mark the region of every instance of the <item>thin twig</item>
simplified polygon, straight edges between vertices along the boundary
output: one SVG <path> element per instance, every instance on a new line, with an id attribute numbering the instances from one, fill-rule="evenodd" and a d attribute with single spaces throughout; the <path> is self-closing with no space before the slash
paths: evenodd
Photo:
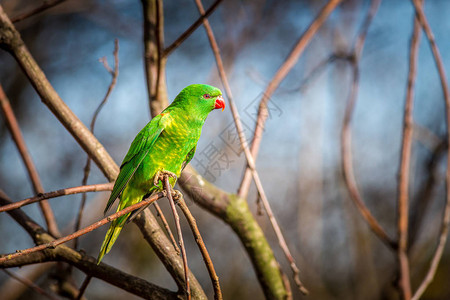
<path id="1" fill-rule="evenodd" d="M 27 278 L 25 278 L 14 273 L 6 269 L 2 269 L 7 275 L 13 278 L 36 292 L 52 300 L 58 300 L 58 298 L 49 293 L 43 289 Z"/>
<path id="2" fill-rule="evenodd" d="M 297 86 L 293 87 L 278 87 L 277 92 L 280 95 L 285 94 L 289 94 L 304 91 L 310 82 L 321 74 L 322 74 L 325 69 L 332 64 L 340 60 L 350 62 L 353 60 L 353 54 L 349 54 L 344 52 L 339 51 L 332 54 L 318 63 L 302 78 Z M 246 71 L 252 79 L 257 83 L 266 85 L 268 81 L 263 78 L 260 74 L 254 74 L 257 73 L 253 70 Z"/>
<path id="3" fill-rule="evenodd" d="M 354 47 L 354 60 L 352 61 L 353 71 L 353 80 L 350 93 L 344 115 L 343 125 L 341 135 L 341 146 L 342 166 L 345 182 L 350 195 L 350 197 L 358 209 L 360 213 L 371 229 L 390 249 L 397 249 L 397 244 L 386 232 L 371 213 L 364 202 L 358 188 L 353 170 L 351 146 L 351 127 L 350 127 L 357 98 L 359 78 L 359 69 L 358 64 L 361 56 L 366 35 L 370 24 L 380 4 L 380 0 L 374 0 L 372 3 Z"/>
<path id="4" fill-rule="evenodd" d="M 424 171 L 425 179 L 424 181 L 418 189 L 418 194 L 416 195 L 417 201 L 415 207 L 411 211 L 409 236 L 408 239 L 408 249 L 414 248 L 414 244 L 418 242 L 418 236 L 430 208 L 432 204 L 432 199 L 434 199 L 436 189 L 441 180 L 439 169 L 442 165 L 442 161 L 445 157 L 447 146 L 447 141 L 442 140 L 434 145 L 430 146 L 431 155 L 427 160 L 425 164 L 426 166 L 426 171 Z M 414 126 L 413 133 L 413 138 L 417 140 L 418 131 L 417 130 L 418 126 Z"/>
<path id="5" fill-rule="evenodd" d="M 14 141 L 25 165 L 34 190 L 37 195 L 44 193 L 44 189 L 37 171 L 30 154 L 27 148 L 17 120 L 12 109 L 9 101 L 1 85 L 0 86 L 0 102 L 5 118 L 6 123 L 10 131 Z M 49 232 L 56 237 L 60 236 L 60 234 L 53 211 L 48 201 L 41 201 L 39 204 L 48 228 Z"/>
<path id="6" fill-rule="evenodd" d="M 111 69 L 108 64 L 106 58 L 100 59 L 108 73 L 110 73 L 112 77 L 111 82 L 103 99 L 97 108 L 95 112 L 91 121 L 90 130 L 94 135 L 94 131 L 96 120 L 102 108 L 106 103 L 110 95 L 116 84 L 119 73 L 119 59 L 118 54 L 119 48 L 118 39 L 116 38 L 114 42 L 114 49 L 113 53 L 114 59 L 114 70 Z M 74 228 L 75 231 L 79 230 L 81 223 L 82 216 L 87 196 L 86 193 L 83 193 Z M 91 159 L 89 155 L 87 155 L 86 163 L 84 169 L 84 174 L 81 185 L 87 185 L 88 178 L 90 173 Z M 76 249 L 78 246 L 78 239 L 74 239 L 74 248 Z"/>
<path id="7" fill-rule="evenodd" d="M 216 273 L 214 267 L 213 263 L 210 257 L 199 230 L 197 226 L 196 221 L 186 204 L 182 196 L 181 199 L 179 199 L 177 204 L 179 205 L 187 220 L 190 226 L 195 238 L 197 244 L 205 262 L 209 275 L 211 279 L 214 291 L 214 299 L 219 300 L 223 299 L 222 294 L 220 287 L 219 278 Z"/>
<path id="8" fill-rule="evenodd" d="M 0 294 L 4 298 L 13 300 L 18 298 L 25 293 L 28 288 L 28 286 L 16 284 L 14 277 L 3 281 L 0 287 Z M 29 268 L 22 268 L 19 272 L 18 270 L 16 274 L 23 278 L 25 278 L 33 283 L 50 269 L 54 267 L 57 263 L 43 263 L 41 264 L 37 264 Z"/>
<path id="9" fill-rule="evenodd" d="M 411 299 L 410 269 L 408 257 L 408 234 L 409 230 L 408 226 L 409 218 L 409 185 L 410 167 L 413 127 L 414 86 L 417 75 L 418 54 L 420 41 L 420 25 L 416 17 L 414 20 L 414 27 L 411 40 L 409 62 L 409 68 L 403 125 L 403 133 L 401 154 L 399 171 L 398 194 L 397 217 L 398 239 L 397 257 L 399 266 L 399 272 L 398 285 L 401 297 L 404 299 Z"/>
<path id="10" fill-rule="evenodd" d="M 264 92 L 259 105 L 258 113 L 251 148 L 251 155 L 255 158 L 257 157 L 264 127 L 265 122 L 269 114 L 267 107 L 267 104 L 273 94 L 290 71 L 295 65 L 308 44 L 327 18 L 342 0 L 330 0 L 322 9 L 314 20 L 302 35 L 284 62 L 280 67 L 268 85 Z M 239 188 L 238 193 L 239 196 L 245 198 L 247 197 L 251 181 L 251 167 L 248 165 L 246 169 Z"/>
<path id="11" fill-rule="evenodd" d="M 238 111 L 234 102 L 232 94 L 223 65 L 223 63 L 220 55 L 220 51 L 212 30 L 207 19 L 204 19 L 203 24 L 207 33 L 216 61 L 218 71 L 226 92 L 241 145 L 244 151 L 247 161 L 247 163 L 250 169 L 262 202 L 278 240 L 280 247 L 283 251 L 289 263 L 294 275 L 294 279 L 300 291 L 304 294 L 308 294 L 308 290 L 303 285 L 299 277 L 299 270 L 291 253 L 277 221 L 274 216 L 264 190 L 260 179 L 255 167 L 255 162 L 247 144 L 245 135 Z M 204 14 L 203 6 L 200 0 L 195 0 L 200 13 Z"/>
<path id="12" fill-rule="evenodd" d="M 163 226 L 173 245 L 178 254 L 180 254 L 180 250 L 177 244 L 173 234 L 169 226 L 166 218 L 157 202 L 155 202 L 153 206 L 154 206 L 158 216 L 163 224 Z"/>
<path id="13" fill-rule="evenodd" d="M 67 195 L 89 192 L 111 191 L 113 187 L 113 183 L 104 183 L 102 184 L 96 184 L 92 185 L 80 186 L 69 188 L 62 189 L 41 194 L 37 196 L 25 199 L 6 205 L 0 207 L 0 212 L 3 212 L 19 208 L 23 206 L 27 205 L 47 199 L 59 197 Z"/>
<path id="14" fill-rule="evenodd" d="M 188 274 L 189 276 L 189 272 L 185 247 L 180 224 L 180 219 L 176 209 L 174 201 L 172 197 L 172 188 L 169 181 L 169 176 L 164 175 L 164 188 L 171 207 L 176 225 L 178 238 L 182 256 L 185 276 L 185 281 L 186 295 L 188 300 L 192 299 L 191 298 L 190 288 Z"/>
<path id="15" fill-rule="evenodd" d="M 103 63 L 103 64 L 106 70 L 111 74 L 112 78 L 111 77 L 111 82 L 105 95 L 102 101 L 97 108 L 91 121 L 90 128 L 92 133 L 94 133 L 94 129 L 96 121 L 97 118 L 102 108 L 106 103 L 109 97 L 117 82 L 117 80 L 119 73 L 119 45 L 117 37 L 114 41 L 114 49 L 113 53 L 114 61 L 114 69 L 111 69 L 108 64 L 106 59 L 104 58 L 99 61 Z"/>
<path id="16" fill-rule="evenodd" d="M 98 221 L 71 234 L 61 238 L 56 239 L 48 243 L 42 244 L 35 247 L 30 248 L 22 250 L 17 250 L 17 253 L 12 254 L 4 255 L 0 257 L 0 263 L 23 255 L 39 251 L 50 248 L 52 249 L 60 245 L 76 238 L 92 231 L 114 220 L 143 206 L 148 205 L 161 198 L 165 196 L 165 192 L 160 192 L 155 194 L 150 197 L 145 199 L 140 202 L 130 206 L 113 214 Z"/>
<path id="17" fill-rule="evenodd" d="M 200 26 L 204 20 L 210 16 L 210 15 L 217 7 L 222 1 L 223 0 L 216 0 L 207 10 L 203 12 L 199 18 L 184 32 L 170 45 L 166 48 L 165 48 L 163 52 L 163 56 L 166 57 L 174 50 Z"/>
<path id="18" fill-rule="evenodd" d="M 82 299 L 83 295 L 87 288 L 92 278 L 92 276 L 91 275 L 87 275 L 82 284 L 79 290 L 79 292 L 75 300 L 79 300 Z"/>
<path id="19" fill-rule="evenodd" d="M 66 0 L 44 0 L 42 5 L 33 9 L 28 12 L 24 13 L 13 18 L 11 20 L 13 23 L 21 21 L 27 18 L 42 12 L 59 4 L 65 1 Z"/>
<path id="20" fill-rule="evenodd" d="M 447 239 L 450 220 L 450 159 L 447 159 L 446 180 L 446 201 L 438 243 L 431 261 L 427 274 L 412 298 L 414 300 L 418 300 L 424 292 L 433 279 L 435 275 L 444 250 Z M 416 16 L 420 23 L 425 33 L 430 44 L 433 55 L 439 75 L 444 96 L 446 111 L 447 133 L 447 142 L 450 143 L 450 95 L 446 73 L 439 50 L 436 44 L 435 39 L 422 7 L 420 0 L 411 0 L 415 8 Z M 450 146 L 447 149 L 447 157 L 450 157 Z"/>
<path id="21" fill-rule="evenodd" d="M 278 87 L 278 94 L 291 93 L 300 92 L 304 90 L 313 79 L 318 77 L 328 66 L 340 60 L 349 62 L 353 59 L 353 55 L 341 52 L 337 52 L 332 54 L 327 58 L 323 60 L 316 65 L 312 69 L 301 81 L 299 85 L 293 88 L 288 88 Z"/>

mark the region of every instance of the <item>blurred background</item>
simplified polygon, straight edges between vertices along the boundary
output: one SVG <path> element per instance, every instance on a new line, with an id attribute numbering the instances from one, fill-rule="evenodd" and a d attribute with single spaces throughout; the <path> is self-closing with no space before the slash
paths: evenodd
<path id="1" fill-rule="evenodd" d="M 264 131 L 257 167 L 269 199 L 301 271 L 301 278 L 311 292 L 310 299 L 397 299 L 395 254 L 370 231 L 350 199 L 342 176 L 340 138 L 345 107 L 350 89 L 352 69 L 348 60 L 336 59 L 323 63 L 335 54 L 350 53 L 371 1 L 345 1 L 336 9 L 314 37 L 299 61 L 272 97 L 269 105 L 270 115 Z M 96 108 L 103 98 L 112 79 L 98 58 L 105 57 L 113 67 L 114 38 L 119 40 L 119 75 L 117 84 L 97 120 L 95 134 L 117 163 L 121 162 L 133 138 L 150 119 L 143 61 L 142 9 L 140 1 L 68 0 L 52 9 L 15 24 L 30 51 L 60 96 L 87 126 Z M 370 27 L 360 63 L 360 79 L 358 99 L 352 125 L 352 148 L 356 179 L 365 202 L 390 236 L 396 237 L 396 204 L 403 115 L 408 71 L 409 43 L 413 28 L 414 6 L 408 1 L 383 1 Z M 261 94 L 296 42 L 326 1 L 231 1 L 223 2 L 209 19 L 219 44 L 235 100 L 250 141 Z M 412 285 L 415 290 L 426 272 L 437 242 L 445 199 L 446 133 L 444 101 L 438 75 L 428 42 L 422 36 L 414 103 L 414 130 L 410 179 L 410 258 Z M 0 82 L 11 102 L 46 191 L 81 185 L 86 154 L 41 101 L 12 57 L 0 50 Z M 225 299 L 262 299 L 263 295 L 249 260 L 238 239 L 224 223 L 188 200 L 210 253 L 223 287 Z M 192 165 L 207 179 L 228 192 L 236 192 L 242 177 L 245 164 L 244 156 L 226 136 L 235 129 L 229 108 L 224 113 L 212 112 L 204 127 Z M 205 31 L 201 26 L 169 57 L 166 71 L 169 99 L 173 99 L 182 88 L 192 83 L 206 83 L 222 88 Z M 134 225 L 126 227 L 104 262 L 167 288 L 176 289 L 175 284 Z M 2 115 L 0 115 L 0 186 L 14 201 L 33 196 L 33 189 Z M 441 52 L 447 75 L 450 71 L 450 1 L 425 1 L 425 11 Z M 199 17 L 194 1 L 164 1 L 165 41 L 167 46 Z M 32 240 L 6 213 L 0 215 L 0 254 L 34 246 Z M 65 234 L 72 233 L 81 195 L 50 199 L 59 226 Z M 450 247 L 446 248 L 436 277 L 422 299 L 450 299 Z M 207 272 L 186 224 L 182 222 L 190 266 L 211 298 L 212 290 Z M 94 278 L 84 295 L 89 299 L 131 299 L 138 298 Z M 109 193 L 90 193 L 88 197 L 88 208 L 81 223 L 85 226 L 100 219 Z M 26 289 L 19 296 L 6 294 L 21 285 L 0 271 L 0 290 L 7 299 L 38 299 L 44 297 Z M 96 257 L 107 228 L 105 226 L 80 238 L 80 248 Z M 1 4 L 10 18 L 37 6 L 36 1 L 18 0 L 0 0 Z M 290 272 L 266 216 L 257 216 L 286 274 Z M 36 272 L 36 283 L 45 288 L 51 288 L 56 280 L 52 274 Z M 23 210 L 41 225 L 45 225 L 38 205 L 28 205 Z M 89 184 L 107 182 L 95 165 L 89 179 Z M 214 162 L 206 156 L 212 146 L 228 159 Z M 256 214 L 256 193 L 253 186 L 247 199 Z M 19 274 L 31 274 L 36 265 L 13 270 Z M 75 269 L 74 276 L 78 287 L 85 276 Z M 295 290 L 293 298 L 303 298 Z M 213 1 L 204 1 L 204 6 L 209 7 Z"/>

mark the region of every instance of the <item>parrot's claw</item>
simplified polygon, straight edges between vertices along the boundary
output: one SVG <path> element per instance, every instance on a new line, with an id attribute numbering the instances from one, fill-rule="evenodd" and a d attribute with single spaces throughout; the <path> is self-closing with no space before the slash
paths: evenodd
<path id="1" fill-rule="evenodd" d="M 164 182 L 164 177 L 167 176 L 171 177 L 175 179 L 175 181 L 177 180 L 177 176 L 173 173 L 169 171 L 163 170 L 158 170 L 154 177 L 154 183 L 153 181 L 154 186 L 158 186 L 159 181 Z"/>
<path id="2" fill-rule="evenodd" d="M 178 190 L 173 190 L 172 193 L 172 198 L 175 203 L 176 203 L 182 199 L 183 199 L 183 197 L 182 193 Z"/>

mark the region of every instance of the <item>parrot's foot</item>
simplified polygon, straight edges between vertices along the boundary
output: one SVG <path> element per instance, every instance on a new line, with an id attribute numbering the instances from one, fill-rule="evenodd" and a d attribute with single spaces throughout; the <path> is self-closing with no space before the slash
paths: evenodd
<path id="1" fill-rule="evenodd" d="M 177 176 L 173 173 L 169 171 L 163 170 L 158 170 L 154 177 L 154 186 L 158 186 L 159 181 L 161 181 L 163 183 L 165 175 L 173 178 L 176 180 L 177 180 Z"/>
<path id="2" fill-rule="evenodd" d="M 174 202 L 175 203 L 179 202 L 179 201 L 184 198 L 183 197 L 182 193 L 178 190 L 172 190 L 172 198 Z"/>

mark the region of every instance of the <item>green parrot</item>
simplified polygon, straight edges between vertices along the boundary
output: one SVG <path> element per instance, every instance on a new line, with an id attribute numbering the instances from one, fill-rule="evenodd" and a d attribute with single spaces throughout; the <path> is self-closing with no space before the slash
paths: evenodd
<path id="1" fill-rule="evenodd" d="M 120 200 L 117 211 L 142 201 L 144 196 L 163 190 L 163 186 L 159 178 L 160 173 L 170 174 L 169 181 L 173 188 L 184 167 L 193 159 L 198 140 L 201 134 L 202 127 L 208 115 L 212 110 L 220 108 L 224 111 L 225 105 L 221 92 L 217 87 L 201 84 L 194 84 L 188 86 L 181 91 L 170 105 L 162 112 L 151 120 L 138 134 L 133 141 L 121 165 L 120 170 L 104 212 L 105 214 L 119 196 Z M 112 222 L 101 247 L 97 262 L 100 263 L 105 254 L 109 252 L 123 227 L 129 218 L 135 215 L 136 211 L 118 218 Z"/>

